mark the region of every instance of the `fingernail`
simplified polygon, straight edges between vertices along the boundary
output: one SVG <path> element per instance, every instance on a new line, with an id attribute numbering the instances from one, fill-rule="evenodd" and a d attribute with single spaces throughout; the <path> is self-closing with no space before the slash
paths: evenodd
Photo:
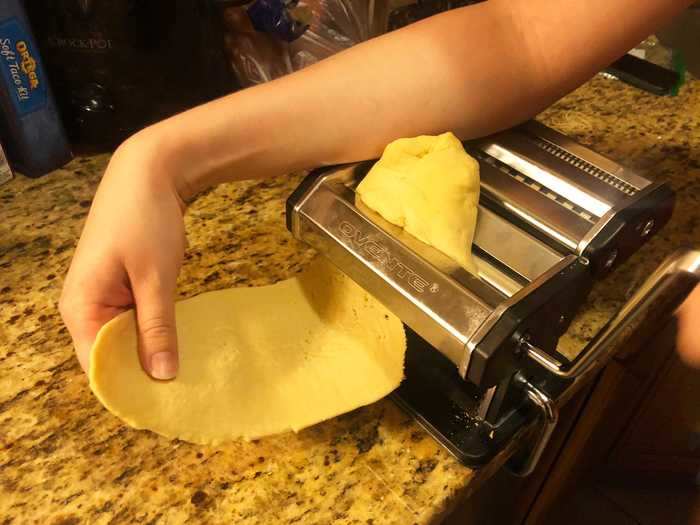
<path id="1" fill-rule="evenodd" d="M 161 380 L 167 380 L 172 379 L 176 376 L 178 367 L 175 355 L 170 352 L 158 352 L 151 357 L 151 374 L 153 378 Z"/>

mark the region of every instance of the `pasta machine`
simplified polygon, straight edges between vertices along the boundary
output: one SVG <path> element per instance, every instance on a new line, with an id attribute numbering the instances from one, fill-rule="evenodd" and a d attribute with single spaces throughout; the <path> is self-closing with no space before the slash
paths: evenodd
<path id="1" fill-rule="evenodd" d="M 463 145 L 480 164 L 481 187 L 477 223 L 472 250 L 476 271 L 469 273 L 435 249 L 425 245 L 356 201 L 354 190 L 374 161 L 322 168 L 311 172 L 287 200 L 287 226 L 295 237 L 309 244 L 382 302 L 405 323 L 408 343 L 404 381 L 391 396 L 459 459 L 470 467 L 484 464 L 539 418 L 539 431 L 529 453 L 512 469 L 523 475 L 533 470 L 557 421 L 557 410 L 574 388 L 606 362 L 622 336 L 642 314 L 664 301 L 666 312 L 675 308 L 692 289 L 700 272 L 700 252 L 682 250 L 667 260 L 572 362 L 556 351 L 559 340 L 584 302 L 592 286 L 641 247 L 671 216 L 675 196 L 666 184 L 651 181 L 538 122 L 531 122 Z"/>

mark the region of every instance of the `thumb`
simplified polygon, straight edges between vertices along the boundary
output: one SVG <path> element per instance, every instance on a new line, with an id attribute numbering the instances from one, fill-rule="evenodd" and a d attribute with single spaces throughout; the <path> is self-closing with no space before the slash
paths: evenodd
<path id="1" fill-rule="evenodd" d="M 136 305 L 136 314 L 138 334 L 138 345 L 139 357 L 143 368 L 153 379 L 167 380 L 172 379 L 176 376 L 178 369 L 177 338 L 175 321 L 174 284 L 170 286 L 157 279 L 153 280 L 146 279 L 132 282 L 133 292 Z"/>
<path id="2" fill-rule="evenodd" d="M 689 366 L 700 369 L 700 331 L 697 330 L 697 326 L 700 319 L 700 286 L 698 284 L 679 310 L 677 315 L 678 321 L 677 351 L 682 361 Z"/>

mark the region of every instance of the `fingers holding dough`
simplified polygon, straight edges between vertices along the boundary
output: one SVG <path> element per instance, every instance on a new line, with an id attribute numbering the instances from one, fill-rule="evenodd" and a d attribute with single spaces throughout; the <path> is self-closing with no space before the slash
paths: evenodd
<path id="1" fill-rule="evenodd" d="M 180 371 L 175 379 L 167 382 L 155 381 L 143 373 L 136 351 L 137 339 L 134 312 L 126 312 L 103 327 L 93 348 L 90 370 L 90 384 L 95 394 L 109 410 L 133 427 L 149 429 L 166 436 L 204 444 L 214 444 L 237 438 L 252 439 L 291 430 L 298 430 L 380 399 L 397 387 L 403 377 L 405 338 L 401 322 L 365 291 L 324 260 L 318 259 L 298 277 L 265 287 L 232 289 L 206 293 L 176 304 L 177 327 L 180 352 Z"/>

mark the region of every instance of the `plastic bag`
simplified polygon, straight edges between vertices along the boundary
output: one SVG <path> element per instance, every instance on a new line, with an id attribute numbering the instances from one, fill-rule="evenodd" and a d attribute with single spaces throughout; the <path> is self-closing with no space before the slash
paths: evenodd
<path id="1" fill-rule="evenodd" d="M 291 3 L 286 0 L 258 0 L 246 6 L 234 5 L 223 5 L 222 13 L 225 30 L 225 48 L 231 66 L 242 85 L 247 86 L 266 82 L 305 67 L 363 41 L 383 33 L 387 30 L 390 0 L 301 0 Z M 284 12 L 270 15 L 270 9 L 274 9 L 275 1 L 283 6 Z M 290 18 L 296 25 L 290 29 L 289 22 Z M 303 28 L 296 33 L 300 23 Z"/>

